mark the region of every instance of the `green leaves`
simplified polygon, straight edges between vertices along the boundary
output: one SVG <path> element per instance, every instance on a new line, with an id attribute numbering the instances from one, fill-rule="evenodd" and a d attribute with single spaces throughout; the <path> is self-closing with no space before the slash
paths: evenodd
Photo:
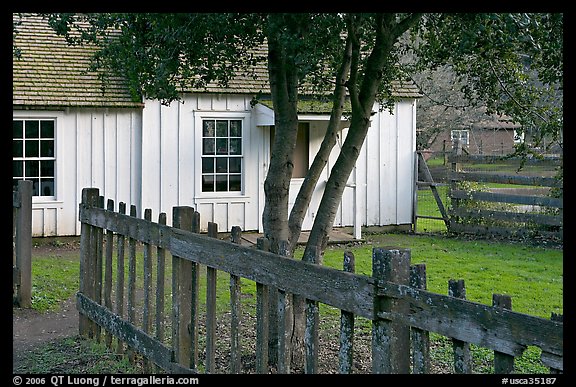
<path id="1" fill-rule="evenodd" d="M 563 126 L 562 112 L 563 68 L 563 14 L 534 14 L 530 13 L 514 14 L 509 13 L 479 14 L 427 14 L 411 45 L 415 60 L 411 64 L 411 71 L 415 73 L 433 70 L 448 65 L 462 81 L 458 92 L 475 107 L 485 107 L 487 114 L 506 115 L 535 136 L 531 148 L 538 147 L 545 137 L 561 141 Z"/>

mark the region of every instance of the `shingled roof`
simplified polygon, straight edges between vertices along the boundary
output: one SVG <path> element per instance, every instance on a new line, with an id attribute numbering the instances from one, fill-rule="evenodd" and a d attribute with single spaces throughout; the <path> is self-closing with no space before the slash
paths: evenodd
<path id="1" fill-rule="evenodd" d="M 56 107 L 140 107 L 144 105 L 139 101 L 134 102 L 125 82 L 119 78 L 111 78 L 109 83 L 104 90 L 96 72 L 87 72 L 93 52 L 96 48 L 88 46 L 69 46 L 63 37 L 58 36 L 49 26 L 46 20 L 39 16 L 31 15 L 23 15 L 21 23 L 17 28 L 17 33 L 14 43 L 21 52 L 20 58 L 13 58 L 13 106 Z M 15 15 L 14 20 L 18 22 L 19 18 Z"/>
<path id="2" fill-rule="evenodd" d="M 39 15 L 25 14 L 21 20 L 14 43 L 21 52 L 21 58 L 13 58 L 13 107 L 143 107 L 142 101 L 134 101 L 124 79 L 117 77 L 109 77 L 107 86 L 103 88 L 97 72 L 88 71 L 91 58 L 95 50 L 94 46 L 69 46 L 63 37 L 57 35 L 48 25 L 47 21 Z M 254 68 L 252 74 L 241 74 L 232 79 L 226 88 L 215 84 L 210 84 L 205 89 L 187 90 L 189 92 L 256 94 L 260 93 L 269 94 L 267 66 L 263 63 Z M 422 96 L 414 83 L 396 81 L 394 95 L 405 98 L 417 98 Z M 20 20 L 14 14 L 14 20 Z M 266 56 L 264 50 L 260 55 Z"/>

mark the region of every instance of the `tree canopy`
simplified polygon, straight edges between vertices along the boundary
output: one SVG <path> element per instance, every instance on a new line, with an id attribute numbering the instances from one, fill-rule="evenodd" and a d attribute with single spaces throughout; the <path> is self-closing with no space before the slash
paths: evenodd
<path id="1" fill-rule="evenodd" d="M 543 138 L 548 137 L 562 146 L 563 112 L 563 13 L 529 14 L 500 13 L 494 14 L 472 13 L 468 14 L 431 14 L 424 18 L 419 30 L 413 32 L 418 38 L 412 48 L 410 76 L 429 75 L 438 69 L 453 82 L 447 85 L 453 89 L 449 104 L 445 107 L 463 112 L 481 108 L 486 115 L 505 115 L 520 126 L 520 130 L 530 130 L 535 136 L 535 147 L 539 146 Z M 534 152 L 525 144 L 518 144 L 517 153 L 523 155 Z"/>

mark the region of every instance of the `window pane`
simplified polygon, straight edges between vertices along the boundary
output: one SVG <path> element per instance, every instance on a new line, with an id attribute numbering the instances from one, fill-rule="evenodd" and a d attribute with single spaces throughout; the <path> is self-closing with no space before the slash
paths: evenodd
<path id="1" fill-rule="evenodd" d="M 203 150 L 202 154 L 205 155 L 211 155 L 215 154 L 215 141 L 212 137 L 212 139 L 203 139 Z"/>
<path id="2" fill-rule="evenodd" d="M 39 175 L 39 161 L 25 161 L 25 174 L 26 178 L 38 177 Z"/>
<path id="3" fill-rule="evenodd" d="M 241 137 L 242 135 L 242 133 L 241 120 L 231 120 L 230 123 L 230 137 Z"/>
<path id="4" fill-rule="evenodd" d="M 22 179 L 13 179 L 13 190 L 17 190 L 18 186 L 18 182 Z"/>
<path id="5" fill-rule="evenodd" d="M 39 157 L 39 141 L 33 140 L 27 140 L 25 143 L 25 157 Z"/>
<path id="6" fill-rule="evenodd" d="M 54 157 L 54 140 L 41 140 L 40 143 L 40 156 L 43 157 Z"/>
<path id="7" fill-rule="evenodd" d="M 25 137 L 29 139 L 32 138 L 39 138 L 39 122 L 37 121 L 26 121 L 25 126 Z"/>
<path id="8" fill-rule="evenodd" d="M 232 173 L 240 173 L 241 171 L 241 158 L 237 157 L 233 157 L 229 158 L 229 172 Z"/>
<path id="9" fill-rule="evenodd" d="M 217 175 L 216 178 L 216 191 L 219 192 L 228 191 L 228 176 L 224 175 Z"/>
<path id="10" fill-rule="evenodd" d="M 13 140 L 13 149 L 12 154 L 13 152 L 13 157 L 22 157 L 23 155 L 23 141 L 21 140 Z"/>
<path id="11" fill-rule="evenodd" d="M 40 160 L 41 175 L 39 176 L 46 177 L 53 177 L 54 175 L 54 161 L 52 160 L 42 160 L 41 162 Z"/>
<path id="12" fill-rule="evenodd" d="M 54 179 L 40 179 L 40 194 L 43 196 L 54 196 Z"/>
<path id="13" fill-rule="evenodd" d="M 236 139 L 237 138 L 233 138 L 231 139 L 230 140 L 230 152 L 228 152 L 232 155 L 238 155 L 242 154 L 242 141 L 240 138 Z"/>
<path id="14" fill-rule="evenodd" d="M 230 175 L 229 178 L 230 187 L 229 188 L 230 191 L 241 191 L 241 175 Z"/>
<path id="15" fill-rule="evenodd" d="M 214 171 L 214 158 L 208 157 L 203 157 L 202 160 L 202 173 L 213 173 Z"/>
<path id="16" fill-rule="evenodd" d="M 216 135 L 218 137 L 228 137 L 228 121 L 219 120 L 218 122 L 217 120 Z"/>
<path id="17" fill-rule="evenodd" d="M 13 177 L 15 178 L 19 177 L 23 177 L 23 161 L 13 161 Z"/>
<path id="18" fill-rule="evenodd" d="M 219 155 L 227 155 L 228 153 L 228 139 L 226 138 L 218 138 L 216 139 L 217 153 Z"/>
<path id="19" fill-rule="evenodd" d="M 202 176 L 202 191 L 205 192 L 213 192 L 214 190 L 214 177 L 210 175 L 206 175 Z"/>
<path id="20" fill-rule="evenodd" d="M 204 121 L 203 122 L 203 137 L 214 137 L 215 131 L 215 121 L 213 120 L 206 120 Z"/>
<path id="21" fill-rule="evenodd" d="M 33 179 L 27 178 L 27 180 L 31 180 L 32 182 L 32 195 L 35 196 L 39 196 L 39 179 Z"/>
<path id="22" fill-rule="evenodd" d="M 45 121 L 41 121 L 41 138 L 54 138 L 54 121 L 50 120 L 43 120 Z"/>
<path id="23" fill-rule="evenodd" d="M 228 159 L 226 158 L 217 158 L 216 161 L 216 172 L 219 173 L 224 173 L 228 172 Z"/>
<path id="24" fill-rule="evenodd" d="M 23 121 L 21 120 L 13 120 L 13 138 L 22 138 L 23 136 Z"/>

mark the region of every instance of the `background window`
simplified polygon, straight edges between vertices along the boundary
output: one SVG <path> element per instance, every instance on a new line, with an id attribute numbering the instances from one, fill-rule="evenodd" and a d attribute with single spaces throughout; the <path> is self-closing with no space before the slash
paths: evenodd
<path id="1" fill-rule="evenodd" d="M 12 150 L 13 160 L 13 190 L 17 187 L 19 180 L 30 180 L 33 184 L 33 196 L 55 196 L 55 121 L 51 119 L 13 119 L 13 146 Z"/>
<path id="2" fill-rule="evenodd" d="M 464 145 L 469 145 L 469 131 L 467 130 L 453 130 L 451 131 L 451 135 L 452 143 L 454 144 L 458 141 L 459 141 Z"/>
<path id="3" fill-rule="evenodd" d="M 242 121 L 234 119 L 204 119 L 202 123 L 202 192 L 237 192 L 242 190 L 242 166 L 243 160 L 242 137 Z"/>

